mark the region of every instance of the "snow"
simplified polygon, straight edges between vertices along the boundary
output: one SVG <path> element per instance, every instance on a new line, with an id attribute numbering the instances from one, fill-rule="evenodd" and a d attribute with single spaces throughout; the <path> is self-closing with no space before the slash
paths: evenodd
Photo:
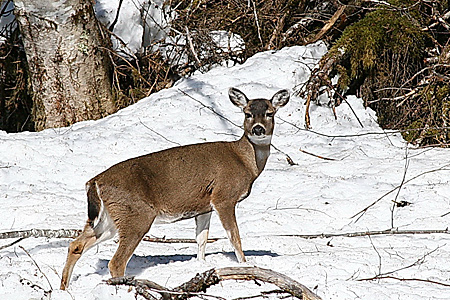
<path id="1" fill-rule="evenodd" d="M 164 5 L 164 1 L 160 0 L 124 0 L 122 4 L 118 18 L 113 31 L 114 35 L 120 38 L 120 43 L 115 36 L 111 37 L 116 51 L 121 51 L 126 55 L 133 55 L 141 51 L 143 47 L 151 46 L 156 41 L 164 39 L 167 35 L 170 29 L 169 23 L 173 17 L 173 13 L 169 12 L 168 5 Z M 95 9 L 97 18 L 108 27 L 112 24 L 116 16 L 119 5 L 119 0 L 99 0 L 95 2 Z M 125 45 L 125 48 L 122 44 L 122 41 Z"/>
<path id="2" fill-rule="evenodd" d="M 104 119 L 78 123 L 68 128 L 50 129 L 37 133 L 0 134 L 0 232 L 38 228 L 49 229 L 82 228 L 87 217 L 84 183 L 92 177 L 112 165 L 125 159 L 174 146 L 208 141 L 233 140 L 241 136 L 242 130 L 219 116 L 207 107 L 237 124 L 242 124 L 243 115 L 227 98 L 228 87 L 239 87 L 249 98 L 270 97 L 277 91 L 286 88 L 292 92 L 291 101 L 277 113 L 273 144 L 292 158 L 298 165 L 290 166 L 282 153 L 273 149 L 265 170 L 257 180 L 250 196 L 237 206 L 237 219 L 248 264 L 270 269 L 287 275 L 313 289 L 324 299 L 449 299 L 448 287 L 426 282 L 389 280 L 357 281 L 393 270 L 392 277 L 431 280 L 450 284 L 450 252 L 447 234 L 407 235 L 389 235 L 308 239 L 285 235 L 336 233 L 390 229 L 392 220 L 395 228 L 403 230 L 422 229 L 446 229 L 450 218 L 450 189 L 448 168 L 423 174 L 380 200 L 358 219 L 354 215 L 399 185 L 405 174 L 405 180 L 448 164 L 448 149 L 415 149 L 406 145 L 399 134 L 385 133 L 377 125 L 375 112 L 364 108 L 360 99 L 349 97 L 349 103 L 364 126 L 360 126 L 349 106 L 344 103 L 336 109 L 337 121 L 329 107 L 311 105 L 312 132 L 304 130 L 305 100 L 292 93 L 308 77 L 310 70 L 327 50 L 321 43 L 304 47 L 299 46 L 257 54 L 242 65 L 230 68 L 218 67 L 209 72 L 181 80 L 173 87 L 155 94 Z M 105 242 L 85 254 L 75 267 L 70 288 L 66 291 L 57 290 L 70 239 L 29 238 L 0 251 L 0 299 L 44 299 L 44 290 L 52 290 L 52 299 L 135 299 L 134 292 L 127 289 L 108 286 L 103 281 L 109 278 L 108 264 L 117 246 L 113 240 Z M 213 214 L 209 236 L 222 239 L 207 245 L 205 262 L 196 261 L 196 244 L 161 244 L 141 242 L 127 266 L 127 274 L 151 280 L 168 287 L 174 287 L 213 267 L 238 266 L 233 250 L 217 217 Z M 231 282 L 212 287 L 207 293 L 231 299 L 273 289 L 270 285 L 257 286 L 252 282 Z M 171 238 L 195 238 L 195 221 L 191 219 L 169 224 L 153 224 L 149 235 Z M 393 199 L 412 203 L 391 212 Z M 336 160 L 324 160 L 300 151 L 299 149 Z M 1 240 L 2 246 L 15 240 Z"/>

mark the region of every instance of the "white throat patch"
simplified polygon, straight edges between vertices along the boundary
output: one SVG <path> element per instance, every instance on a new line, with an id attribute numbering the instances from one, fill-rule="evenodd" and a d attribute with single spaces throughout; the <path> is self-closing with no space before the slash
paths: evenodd
<path id="1" fill-rule="evenodd" d="M 248 137 L 251 142 L 256 145 L 270 145 L 272 137 L 272 135 L 264 135 L 260 136 L 254 135 L 249 135 Z"/>

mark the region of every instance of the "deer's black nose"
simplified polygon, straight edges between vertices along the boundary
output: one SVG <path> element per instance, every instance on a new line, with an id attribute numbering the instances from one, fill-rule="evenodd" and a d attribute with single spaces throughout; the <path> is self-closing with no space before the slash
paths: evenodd
<path id="1" fill-rule="evenodd" d="M 257 126 L 253 127 L 252 132 L 253 134 L 258 136 L 266 134 L 265 133 L 265 128 L 260 125 L 255 125 Z"/>

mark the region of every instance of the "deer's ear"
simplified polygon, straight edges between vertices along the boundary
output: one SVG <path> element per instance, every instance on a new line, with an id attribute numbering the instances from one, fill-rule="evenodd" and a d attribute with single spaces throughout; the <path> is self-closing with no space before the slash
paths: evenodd
<path id="1" fill-rule="evenodd" d="M 290 96 L 289 92 L 287 90 L 283 89 L 274 94 L 271 100 L 272 104 L 274 107 L 274 108 L 278 110 L 278 108 L 285 106 L 288 103 Z"/>
<path id="2" fill-rule="evenodd" d="M 246 106 L 248 101 L 250 101 L 248 99 L 244 93 L 238 89 L 234 88 L 230 88 L 228 92 L 230 101 L 236 106 L 242 108 Z"/>

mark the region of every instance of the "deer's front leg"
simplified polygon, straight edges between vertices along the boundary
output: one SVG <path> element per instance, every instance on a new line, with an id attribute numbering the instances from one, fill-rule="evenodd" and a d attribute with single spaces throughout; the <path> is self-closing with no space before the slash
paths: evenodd
<path id="1" fill-rule="evenodd" d="M 209 231 L 210 221 L 212 212 L 207 212 L 209 213 L 202 214 L 195 217 L 196 225 L 196 239 L 198 246 L 198 250 L 197 259 L 201 260 L 205 260 L 205 252 Z"/>
<path id="2" fill-rule="evenodd" d="M 236 220 L 235 213 L 235 205 L 221 205 L 216 207 L 215 207 L 221 222 L 223 226 L 226 231 L 228 238 L 235 249 L 235 253 L 238 261 L 241 263 L 246 261 L 245 256 L 242 250 L 241 241 L 239 231 Z"/>

